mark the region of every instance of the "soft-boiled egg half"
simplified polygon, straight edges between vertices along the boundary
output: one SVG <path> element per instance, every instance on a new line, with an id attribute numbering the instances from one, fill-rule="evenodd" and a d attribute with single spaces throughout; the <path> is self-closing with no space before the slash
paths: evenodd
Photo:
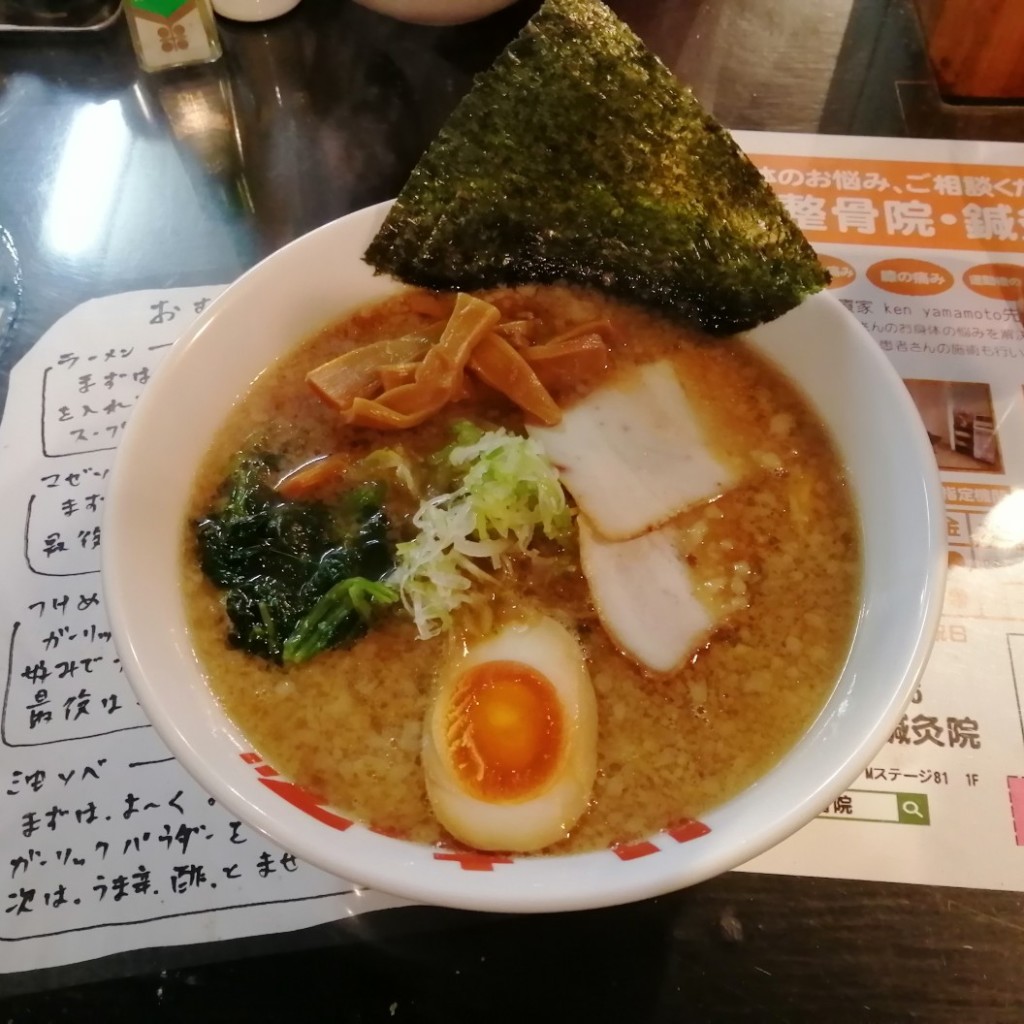
<path id="1" fill-rule="evenodd" d="M 463 647 L 443 666 L 435 699 L 428 712 L 423 735 L 423 761 L 427 793 L 438 820 L 454 838 L 477 849 L 519 852 L 535 851 L 566 838 L 587 807 L 596 774 L 597 713 L 593 689 L 579 642 L 564 626 L 548 616 L 508 623 L 483 640 Z"/>

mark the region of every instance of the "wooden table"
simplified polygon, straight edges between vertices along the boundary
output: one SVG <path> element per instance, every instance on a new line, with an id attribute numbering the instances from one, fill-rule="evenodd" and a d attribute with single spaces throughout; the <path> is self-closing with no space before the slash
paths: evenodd
<path id="1" fill-rule="evenodd" d="M 290 1020 L 311 1016 L 343 1021 L 530 1019 L 621 1021 L 1024 1021 L 1024 993 L 1017 974 L 1024 957 L 1024 899 L 1018 894 L 735 873 L 659 900 L 601 911 L 543 917 L 494 917 L 419 908 L 386 912 L 297 934 L 198 947 L 143 951 L 73 968 L 0 979 L 0 1018 L 24 1024 L 55 1020 Z M 0 39 L 0 221 L 17 241 L 24 270 L 21 312 L 0 358 L 0 401 L 11 365 L 57 317 L 88 297 L 132 288 L 227 281 L 279 245 L 337 216 L 393 195 L 476 71 L 484 69 L 533 9 L 527 1 L 478 24 L 447 30 L 420 29 L 380 18 L 344 0 L 306 0 L 291 16 L 259 26 L 221 25 L 226 58 L 198 71 L 147 78 L 138 72 L 123 27 L 89 37 Z M 1024 115 L 1010 111 L 950 111 L 937 98 L 911 0 L 619 0 L 615 6 L 730 127 L 860 134 L 1024 138 Z M 69 126 L 86 106 L 128 96 L 133 156 L 117 186 L 117 213 L 76 246 L 51 247 L 45 228 L 47 204 Z"/>

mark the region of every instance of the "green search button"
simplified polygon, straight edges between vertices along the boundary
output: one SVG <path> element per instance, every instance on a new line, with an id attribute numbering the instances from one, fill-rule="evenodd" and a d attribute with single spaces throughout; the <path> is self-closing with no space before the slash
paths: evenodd
<path id="1" fill-rule="evenodd" d="M 918 793 L 896 793 L 898 817 L 899 823 L 905 824 L 930 825 L 930 813 L 927 795 Z"/>

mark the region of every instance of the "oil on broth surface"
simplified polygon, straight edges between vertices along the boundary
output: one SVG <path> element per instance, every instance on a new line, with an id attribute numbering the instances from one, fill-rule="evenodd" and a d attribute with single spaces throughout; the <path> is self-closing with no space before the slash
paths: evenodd
<path id="1" fill-rule="evenodd" d="M 544 337 L 581 321 L 608 316 L 622 341 L 614 350 L 618 366 L 670 357 L 701 417 L 708 437 L 722 438 L 721 455 L 742 463 L 745 481 L 718 501 L 678 518 L 680 538 L 689 538 L 689 563 L 711 599 L 749 598 L 749 605 L 733 613 L 691 661 L 670 676 L 652 677 L 616 650 L 596 618 L 574 549 L 519 564 L 515 577 L 501 580 L 498 603 L 541 610 L 575 628 L 585 649 L 599 707 L 598 775 L 590 808 L 569 839 L 550 850 L 573 853 L 643 836 L 725 801 L 765 772 L 797 741 L 830 694 L 851 641 L 860 589 L 860 528 L 841 466 L 820 421 L 789 382 L 741 341 L 707 342 L 632 307 L 579 290 L 534 287 L 487 294 L 510 320 L 527 313 L 544 321 Z M 420 842 L 448 840 L 430 811 L 419 761 L 421 732 L 435 677 L 452 639 L 419 640 L 405 615 L 387 616 L 349 650 L 332 651 L 287 671 L 227 646 L 227 621 L 215 590 L 198 569 L 191 532 L 187 527 L 183 563 L 185 596 L 195 646 L 213 688 L 229 713 L 268 762 L 355 818 Z M 419 457 L 448 443 L 450 422 L 463 417 L 520 430 L 523 422 L 502 399 L 461 402 L 402 435 L 343 427 L 305 385 L 305 372 L 354 346 L 403 332 L 426 321 L 400 296 L 331 325 L 263 373 L 216 438 L 196 481 L 191 507 L 193 517 L 208 508 L 233 454 L 258 434 L 291 465 L 332 450 L 361 454 L 399 441 Z"/>

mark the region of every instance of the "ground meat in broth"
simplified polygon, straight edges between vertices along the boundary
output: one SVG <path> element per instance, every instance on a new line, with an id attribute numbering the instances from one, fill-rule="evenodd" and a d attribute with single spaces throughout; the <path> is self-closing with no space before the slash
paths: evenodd
<path id="1" fill-rule="evenodd" d="M 709 435 L 729 438 L 723 450 L 748 453 L 745 482 L 716 502 L 681 517 L 678 524 L 706 600 L 721 607 L 741 605 L 683 670 L 653 679 L 615 650 L 596 617 L 572 547 L 521 561 L 500 585 L 494 607 L 527 603 L 572 624 L 585 647 L 599 708 L 598 773 L 591 808 L 558 852 L 590 850 L 652 833 L 682 818 L 695 817 L 732 796 L 770 768 L 797 740 L 829 696 L 848 649 L 860 598 L 860 529 L 842 469 L 822 425 L 792 385 L 741 341 L 707 341 L 626 305 L 575 289 L 531 287 L 485 294 L 540 340 L 581 321 L 607 316 L 620 339 L 614 352 L 619 366 L 669 356 L 690 388 Z M 197 566 L 190 528 L 185 530 L 184 586 L 193 640 L 212 686 L 229 714 L 269 763 L 357 819 L 423 843 L 447 841 L 427 802 L 419 759 L 422 722 L 449 639 L 417 640 L 412 623 L 399 614 L 385 619 L 348 651 L 331 651 L 287 672 L 226 645 L 227 622 L 217 595 Z M 401 333 L 433 317 L 401 296 L 332 325 L 263 373 L 216 439 L 196 480 L 191 514 L 207 509 L 233 455 L 257 433 L 292 466 L 324 452 L 342 450 L 361 454 L 399 441 L 421 457 L 448 443 L 450 422 L 461 417 L 520 430 L 523 421 L 503 400 L 485 396 L 448 408 L 419 428 L 397 434 L 344 428 L 303 382 L 306 371 L 356 345 Z"/>

